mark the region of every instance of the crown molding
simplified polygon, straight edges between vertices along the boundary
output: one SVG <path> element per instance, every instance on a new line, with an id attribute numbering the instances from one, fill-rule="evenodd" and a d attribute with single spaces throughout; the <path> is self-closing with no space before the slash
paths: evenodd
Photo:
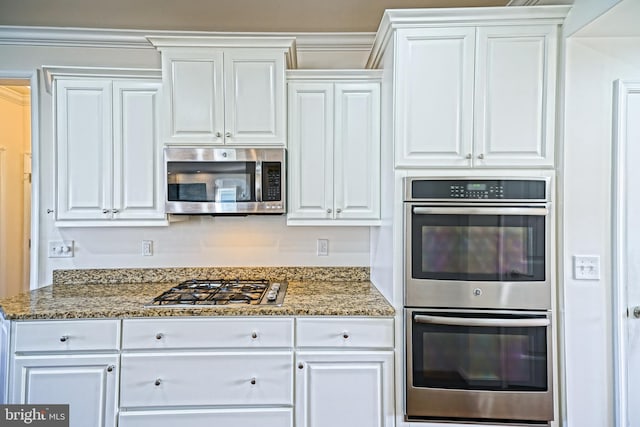
<path id="1" fill-rule="evenodd" d="M 30 96 L 22 94 L 16 91 L 4 86 L 0 86 L 0 98 L 12 103 L 22 106 L 28 106 L 30 103 Z"/>
<path id="2" fill-rule="evenodd" d="M 168 40 L 172 38 L 187 37 L 199 38 L 214 37 L 219 39 L 230 38 L 251 39 L 255 43 L 255 39 L 264 38 L 287 43 L 287 39 L 293 39 L 295 49 L 303 51 L 355 51 L 370 50 L 376 33 L 347 33 L 343 32 L 329 33 L 262 33 L 256 32 L 246 33 L 148 30 L 129 30 L 85 28 L 32 27 L 18 26 L 0 26 L 0 45 L 23 45 L 112 48 L 153 49 L 154 45 L 150 41 L 151 39 Z"/>
<path id="3" fill-rule="evenodd" d="M 124 68 L 85 67 L 61 66 L 54 66 L 44 65 L 42 68 L 46 91 L 51 94 L 54 78 L 62 78 L 66 77 L 73 78 L 99 78 L 103 77 L 114 78 L 151 79 L 158 80 L 162 78 L 160 69 Z"/>
<path id="4" fill-rule="evenodd" d="M 289 70 L 285 73 L 288 81 L 294 80 L 298 81 L 301 80 L 305 81 L 308 80 L 319 81 L 326 80 L 330 81 L 341 80 L 381 80 L 383 72 L 382 70 L 375 70 L 353 69 L 344 70 L 328 69 L 302 69 L 298 70 Z"/>

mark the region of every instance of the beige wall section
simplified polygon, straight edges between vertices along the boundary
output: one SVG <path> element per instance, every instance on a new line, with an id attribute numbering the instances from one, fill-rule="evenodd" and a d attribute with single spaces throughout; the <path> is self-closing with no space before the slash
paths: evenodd
<path id="1" fill-rule="evenodd" d="M 2 150 L 0 165 L 0 296 L 10 296 L 28 289 L 28 281 L 24 280 L 25 269 L 29 269 L 24 262 L 24 238 L 25 234 L 24 221 L 24 155 L 26 150 L 30 150 L 30 128 L 29 104 L 24 102 L 25 96 L 21 93 L 3 85 L 0 89 L 0 150 Z"/>

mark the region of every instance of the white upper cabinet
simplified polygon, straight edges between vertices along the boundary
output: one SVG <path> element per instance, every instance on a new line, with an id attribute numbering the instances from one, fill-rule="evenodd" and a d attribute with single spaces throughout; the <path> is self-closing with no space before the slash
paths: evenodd
<path id="1" fill-rule="evenodd" d="M 371 78 L 360 81 L 335 79 L 315 80 L 305 73 L 295 73 L 296 77 L 289 80 L 289 196 L 288 225 L 373 225 L 380 217 L 380 83 Z"/>
<path id="2" fill-rule="evenodd" d="M 104 78 L 80 79 L 60 79 L 55 81 L 56 165 L 56 202 L 55 217 L 57 226 L 152 225 L 166 225 L 164 210 L 161 183 L 161 152 L 159 146 L 159 81 L 145 80 L 125 80 Z"/>
<path id="3" fill-rule="evenodd" d="M 150 41 L 161 51 L 163 83 L 165 122 L 163 129 L 163 142 L 169 144 L 221 144 L 286 146 L 285 72 L 288 58 L 291 65 L 292 53 L 287 54 L 291 48 L 293 39 L 284 37 L 265 38 L 203 37 L 149 37 Z"/>
<path id="4" fill-rule="evenodd" d="M 448 168 L 487 167 L 491 168 L 554 167 L 554 155 L 558 28 L 569 9 L 563 6 L 430 10 L 426 9 L 386 11 L 367 65 L 373 68 L 384 68 L 388 75 L 391 95 L 387 109 L 391 112 L 382 122 L 389 123 L 394 139 L 395 166 L 401 168 L 437 167 Z"/>

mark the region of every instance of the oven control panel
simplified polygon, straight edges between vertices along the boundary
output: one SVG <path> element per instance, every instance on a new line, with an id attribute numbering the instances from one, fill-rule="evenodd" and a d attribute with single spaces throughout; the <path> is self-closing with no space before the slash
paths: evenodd
<path id="1" fill-rule="evenodd" d="M 471 183 L 464 185 L 460 185 L 454 184 L 450 186 L 450 198 L 485 199 L 499 199 L 504 198 L 504 186 L 499 184 L 495 185 L 491 185 L 475 183 Z"/>
<path id="2" fill-rule="evenodd" d="M 451 179 L 427 178 L 405 178 L 405 201 L 441 200 L 490 200 L 532 201 L 543 202 L 548 200 L 548 180 L 543 179 Z"/>

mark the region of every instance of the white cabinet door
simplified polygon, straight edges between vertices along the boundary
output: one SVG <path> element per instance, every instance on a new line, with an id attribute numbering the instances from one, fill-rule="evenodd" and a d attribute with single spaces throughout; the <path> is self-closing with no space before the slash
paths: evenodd
<path id="1" fill-rule="evenodd" d="M 529 26 L 478 27 L 478 43 L 475 97 L 475 111 L 474 162 L 476 166 L 553 166 L 555 104 L 556 46 L 556 26 Z"/>
<path id="2" fill-rule="evenodd" d="M 286 141 L 285 126 L 285 58 L 281 50 L 271 51 L 267 49 L 255 50 L 231 49 L 224 51 L 225 109 L 225 144 L 285 145 Z"/>
<path id="3" fill-rule="evenodd" d="M 335 91 L 334 190 L 334 203 L 335 219 L 379 219 L 380 215 L 380 85 L 376 83 L 336 83 Z"/>
<path id="4" fill-rule="evenodd" d="M 393 394 L 394 389 L 392 369 L 393 351 L 375 352 L 371 351 L 345 352 L 319 352 L 297 352 L 296 368 L 296 427 L 377 427 L 392 426 L 394 417 Z"/>
<path id="5" fill-rule="evenodd" d="M 234 427 L 292 427 L 293 422 L 292 408 L 222 408 L 220 409 L 187 409 L 165 410 L 133 411 L 120 412 L 118 427 L 196 427 L 211 426 Z"/>
<path id="6" fill-rule="evenodd" d="M 101 219 L 110 215 L 112 170 L 111 166 L 112 128 L 111 112 L 112 108 L 111 83 L 107 80 L 60 80 L 56 81 L 56 188 L 57 195 L 56 220 L 81 219 Z"/>
<path id="7" fill-rule="evenodd" d="M 66 355 L 16 356 L 15 358 L 11 388 L 11 403 L 18 404 L 70 404 L 70 416 L 69 421 L 70 427 L 115 427 L 117 409 L 118 355 Z"/>
<path id="8" fill-rule="evenodd" d="M 164 121 L 164 143 L 181 143 L 200 144 L 223 143 L 224 120 L 223 73 L 223 54 L 221 49 L 203 48 L 170 48 L 162 50 L 162 65 L 164 106 L 166 115 Z"/>
<path id="9" fill-rule="evenodd" d="M 472 148 L 474 60 L 475 27 L 458 27 L 454 28 L 437 28 L 403 29 L 397 31 L 398 50 L 397 57 L 395 130 L 396 148 L 396 166 L 405 167 L 444 166 L 471 166 L 470 156 Z"/>
<path id="10" fill-rule="evenodd" d="M 114 158 L 113 189 L 113 206 L 115 219 L 164 219 L 164 214 L 161 168 L 162 162 L 158 131 L 159 118 L 158 113 L 160 84 L 156 82 L 115 81 L 113 85 L 113 112 L 113 154 Z"/>
<path id="11" fill-rule="evenodd" d="M 289 119 L 290 137 L 288 154 L 289 162 L 289 196 L 288 219 L 324 219 L 333 217 L 333 141 L 334 119 L 334 89 L 332 83 L 297 83 L 289 83 Z"/>

